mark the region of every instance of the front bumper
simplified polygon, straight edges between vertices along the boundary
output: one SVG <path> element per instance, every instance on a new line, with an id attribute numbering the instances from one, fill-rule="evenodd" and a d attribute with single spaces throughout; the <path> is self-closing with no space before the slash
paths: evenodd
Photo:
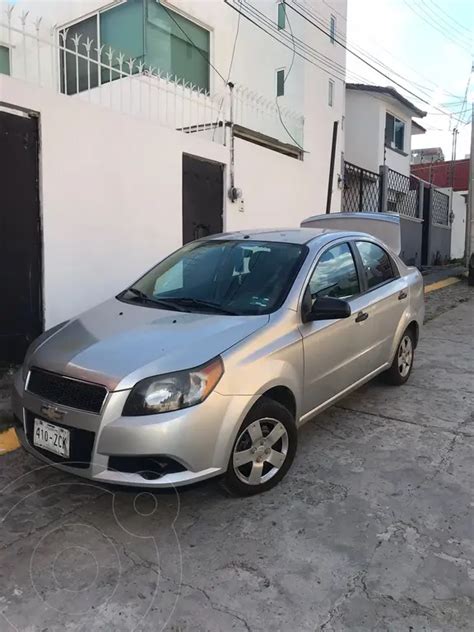
<path id="1" fill-rule="evenodd" d="M 42 418 L 41 407 L 52 403 L 24 390 L 23 378 L 18 374 L 15 379 L 12 396 L 13 413 L 21 421 L 18 436 L 25 449 L 43 461 L 62 470 L 99 482 L 152 488 L 178 486 L 197 482 L 225 472 L 233 443 L 238 430 L 253 402 L 251 396 L 223 396 L 215 391 L 201 404 L 182 410 L 140 417 L 122 417 L 121 412 L 130 391 L 110 392 L 100 415 L 61 406 L 57 406 L 65 415 L 59 424 L 79 432 L 93 433 L 93 442 L 89 457 L 78 466 L 65 463 L 34 447 L 27 431 L 27 424 L 36 416 Z M 110 457 L 161 457 L 175 460 L 184 470 L 164 474 L 159 478 L 148 480 L 136 472 L 117 471 L 108 468 Z M 71 433 L 71 444 L 74 438 Z"/>

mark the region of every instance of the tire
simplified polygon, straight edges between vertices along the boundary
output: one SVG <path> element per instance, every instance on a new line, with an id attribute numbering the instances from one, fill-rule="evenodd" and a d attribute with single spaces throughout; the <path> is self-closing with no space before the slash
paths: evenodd
<path id="1" fill-rule="evenodd" d="M 227 471 L 222 482 L 226 491 L 235 496 L 248 496 L 267 491 L 272 488 L 285 476 L 293 461 L 297 446 L 297 431 L 295 421 L 290 412 L 282 405 L 268 398 L 261 398 L 250 411 L 239 429 L 230 457 Z M 274 430 L 274 443 L 267 439 Z"/>
<path id="2" fill-rule="evenodd" d="M 397 350 L 392 364 L 389 370 L 384 373 L 385 380 L 388 384 L 399 386 L 404 384 L 409 378 L 413 367 L 415 344 L 415 337 L 412 329 L 407 329 L 404 333 L 397 348 Z"/>

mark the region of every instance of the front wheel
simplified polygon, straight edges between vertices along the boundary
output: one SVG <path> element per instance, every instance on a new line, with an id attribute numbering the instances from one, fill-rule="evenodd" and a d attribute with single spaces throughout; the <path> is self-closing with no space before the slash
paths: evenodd
<path id="1" fill-rule="evenodd" d="M 390 384 L 395 385 L 402 385 L 407 381 L 411 373 L 413 367 L 415 342 L 413 332 L 410 328 L 404 332 L 391 367 L 385 374 L 386 381 Z"/>
<path id="2" fill-rule="evenodd" d="M 266 491 L 275 486 L 284 476 L 290 467 L 295 455 L 297 444 L 297 432 L 295 422 L 290 412 L 282 405 L 270 399 L 262 398 L 251 410 L 242 424 L 236 438 L 229 461 L 228 468 L 223 481 L 225 487 L 231 494 L 241 496 L 251 495 Z"/>

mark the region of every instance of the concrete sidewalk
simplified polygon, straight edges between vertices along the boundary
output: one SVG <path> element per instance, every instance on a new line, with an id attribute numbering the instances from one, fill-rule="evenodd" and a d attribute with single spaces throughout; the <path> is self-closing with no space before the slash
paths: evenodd
<path id="1" fill-rule="evenodd" d="M 224 498 L 215 482 L 187 490 L 153 495 L 96 487 L 48 468 L 18 450 L 0 459 L 1 516 L 0 631 L 85 631 L 263 631 L 448 631 L 471 630 L 474 619 L 473 467 L 474 445 L 474 304 L 465 303 L 431 321 L 425 329 L 409 384 L 397 389 L 375 381 L 303 427 L 296 461 L 286 479 L 271 492 L 248 500 Z"/>

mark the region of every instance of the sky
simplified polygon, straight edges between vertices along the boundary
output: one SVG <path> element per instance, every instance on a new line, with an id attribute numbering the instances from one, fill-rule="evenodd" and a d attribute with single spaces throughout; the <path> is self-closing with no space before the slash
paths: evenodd
<path id="1" fill-rule="evenodd" d="M 474 0 L 348 0 L 347 31 L 348 47 L 370 61 L 375 60 L 384 64 L 386 74 L 418 96 L 405 92 L 388 79 L 382 76 L 348 53 L 347 58 L 348 82 L 367 82 L 379 85 L 392 85 L 417 106 L 429 114 L 419 121 L 428 130 L 426 134 L 413 136 L 411 148 L 442 147 L 446 159 L 451 159 L 454 126 L 458 128 L 456 158 L 464 158 L 470 151 L 471 125 L 466 123 L 471 117 L 474 92 L 474 73 L 471 80 L 463 113 L 463 101 L 473 61 L 474 19 Z M 441 112 L 453 112 L 452 117 Z"/>

